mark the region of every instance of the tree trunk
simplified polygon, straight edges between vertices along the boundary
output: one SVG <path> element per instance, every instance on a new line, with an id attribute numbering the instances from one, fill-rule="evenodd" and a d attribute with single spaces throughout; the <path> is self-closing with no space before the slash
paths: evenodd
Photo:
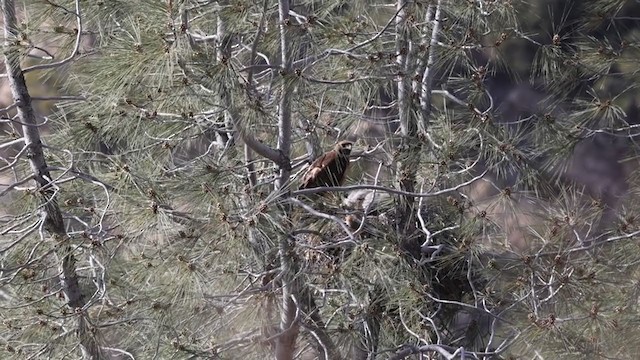
<path id="1" fill-rule="evenodd" d="M 86 301 L 81 292 L 75 267 L 74 249 L 66 232 L 54 185 L 44 157 L 43 148 L 30 94 L 26 85 L 24 74 L 20 65 L 20 48 L 13 45 L 19 40 L 19 32 L 16 26 L 15 4 L 13 0 L 2 0 L 2 10 L 4 18 L 4 61 L 9 82 L 17 110 L 17 116 L 21 124 L 27 155 L 33 178 L 38 186 L 37 190 L 41 200 L 41 215 L 44 222 L 44 228 L 56 244 L 55 254 L 59 261 L 60 273 L 59 278 L 67 304 L 77 316 L 78 323 L 76 333 L 80 342 L 84 356 L 93 359 L 98 359 L 102 358 L 100 349 L 86 319 L 83 311 Z"/>

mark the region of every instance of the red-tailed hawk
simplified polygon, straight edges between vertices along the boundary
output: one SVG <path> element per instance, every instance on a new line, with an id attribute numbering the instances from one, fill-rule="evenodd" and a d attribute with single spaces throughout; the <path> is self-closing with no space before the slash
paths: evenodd
<path id="1" fill-rule="evenodd" d="M 299 189 L 303 189 L 321 187 L 329 187 L 342 185 L 349 165 L 349 157 L 353 143 L 349 141 L 341 141 L 335 145 L 334 149 L 325 153 L 313 161 L 309 168 L 303 177 Z"/>

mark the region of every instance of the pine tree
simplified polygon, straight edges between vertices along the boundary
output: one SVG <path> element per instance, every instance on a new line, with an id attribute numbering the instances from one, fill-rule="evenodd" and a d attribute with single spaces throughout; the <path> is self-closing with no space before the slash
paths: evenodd
<path id="1" fill-rule="evenodd" d="M 405 0 L 387 1 L 246 0 L 24 1 L 2 0 L 6 76 L 14 101 L 2 110 L 0 211 L 0 313 L 4 323 L 0 358 L 168 359 L 173 358 L 319 359 L 430 358 L 457 359 L 633 357 L 638 347 L 635 334 L 638 260 L 635 241 L 639 232 L 635 218 L 638 36 L 635 28 L 638 5 L 623 1 L 597 0 L 572 3 L 500 1 Z M 297 189 L 305 165 L 343 139 L 355 140 L 347 182 L 341 187 Z M 37 94 L 40 83 L 56 94 Z"/>

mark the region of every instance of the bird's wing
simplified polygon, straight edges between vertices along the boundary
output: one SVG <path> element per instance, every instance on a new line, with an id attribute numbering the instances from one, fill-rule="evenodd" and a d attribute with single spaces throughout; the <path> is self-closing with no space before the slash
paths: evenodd
<path id="1" fill-rule="evenodd" d="M 329 163 L 333 157 L 331 156 L 332 152 L 329 152 L 322 155 L 315 160 L 313 162 L 309 167 L 304 175 L 302 179 L 300 188 L 303 189 L 309 186 L 317 177 L 320 173 Z"/>

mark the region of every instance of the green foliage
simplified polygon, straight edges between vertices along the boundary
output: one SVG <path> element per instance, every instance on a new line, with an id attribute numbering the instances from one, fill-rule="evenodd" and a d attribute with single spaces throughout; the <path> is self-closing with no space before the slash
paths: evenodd
<path id="1" fill-rule="evenodd" d="M 638 31 L 630 24 L 639 6 L 620 1 L 594 0 L 565 5 L 549 1 L 397 1 L 334 1 L 297 1 L 283 25 L 277 1 L 136 1 L 80 1 L 84 42 L 80 53 L 63 66 L 28 73 L 55 84 L 62 95 L 77 95 L 81 100 L 61 99 L 48 117 L 44 148 L 57 201 L 64 216 L 67 238 L 53 237 L 43 224 L 47 208 L 32 181 L 31 153 L 12 142 L 20 134 L 19 123 L 7 121 L 0 136 L 3 163 L 0 167 L 0 313 L 5 329 L 0 336 L 0 358 L 88 358 L 79 351 L 83 322 L 104 353 L 122 358 L 270 358 L 288 335 L 287 306 L 294 304 L 293 323 L 296 358 L 329 357 L 364 359 L 368 353 L 383 359 L 415 346 L 434 345 L 452 353 L 459 349 L 488 358 L 628 358 L 637 353 L 638 289 L 636 130 Z M 357 138 L 347 185 L 377 185 L 373 207 L 345 203 L 356 191 L 294 195 L 302 166 L 312 149 L 319 155 L 347 136 Z M 26 2 L 19 27 L 23 40 L 13 44 L 25 54 L 36 46 L 53 47 L 58 61 L 75 46 L 75 0 Z M 73 257 L 84 306 L 74 309 L 66 302 L 60 274 L 65 256 Z M 292 175 L 262 154 L 251 139 L 292 161 Z M 291 69 L 282 68 L 281 38 L 287 39 Z M 292 115 L 290 139 L 282 127 L 288 105 Z M 275 186 L 284 175 L 285 187 Z"/>

